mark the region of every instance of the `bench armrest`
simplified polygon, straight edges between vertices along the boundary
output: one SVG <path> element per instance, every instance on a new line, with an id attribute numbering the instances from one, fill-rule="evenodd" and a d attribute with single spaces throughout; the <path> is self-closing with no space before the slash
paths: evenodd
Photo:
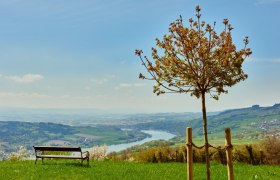
<path id="1" fill-rule="evenodd" d="M 82 152 L 82 154 L 86 154 L 86 157 L 89 158 L 89 151 L 84 151 L 86 152 Z"/>

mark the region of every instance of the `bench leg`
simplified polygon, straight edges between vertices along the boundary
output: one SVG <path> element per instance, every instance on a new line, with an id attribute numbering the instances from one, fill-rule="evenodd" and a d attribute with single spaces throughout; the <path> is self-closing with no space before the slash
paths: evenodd
<path id="1" fill-rule="evenodd" d="M 42 158 L 42 164 L 44 164 L 44 158 Z"/>
<path id="2" fill-rule="evenodd" d="M 81 159 L 81 167 L 83 165 L 83 161 L 86 160 L 87 160 L 87 164 L 89 167 L 89 158 L 85 159 Z"/>
<path id="3" fill-rule="evenodd" d="M 35 165 L 37 162 L 37 158 L 36 156 Z"/>

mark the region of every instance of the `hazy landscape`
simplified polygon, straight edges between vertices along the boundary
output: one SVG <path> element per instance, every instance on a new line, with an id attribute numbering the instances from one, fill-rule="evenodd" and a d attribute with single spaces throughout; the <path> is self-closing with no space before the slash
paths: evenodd
<path id="1" fill-rule="evenodd" d="M 169 113 L 147 114 L 97 114 L 89 110 L 78 113 L 79 110 L 70 113 L 70 111 L 60 112 L 53 110 L 17 110 L 17 114 L 13 113 L 13 109 L 7 110 L 2 110 L 0 118 L 0 141 L 1 143 L 0 150 L 7 152 L 13 152 L 20 146 L 24 146 L 31 150 L 34 145 L 40 145 L 81 146 L 84 148 L 89 148 L 98 145 L 109 145 L 127 143 L 141 140 L 150 136 L 140 131 L 144 130 L 155 130 L 168 132 L 177 135 L 172 141 L 178 144 L 185 142 L 186 127 L 193 127 L 194 134 L 197 140 L 202 139 L 203 133 L 201 127 L 202 122 L 200 113 Z M 268 107 L 261 107 L 257 105 L 247 108 L 227 110 L 226 111 L 209 113 L 210 130 L 209 134 L 212 139 L 224 139 L 223 129 L 227 127 L 232 128 L 233 139 L 240 140 L 240 143 L 245 142 L 255 142 L 272 135 L 276 136 L 280 136 L 279 128 L 280 124 L 280 104 L 276 104 Z"/>

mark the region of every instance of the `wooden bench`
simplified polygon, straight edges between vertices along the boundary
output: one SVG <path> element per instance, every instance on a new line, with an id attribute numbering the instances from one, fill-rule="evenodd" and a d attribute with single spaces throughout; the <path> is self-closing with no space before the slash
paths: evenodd
<path id="1" fill-rule="evenodd" d="M 37 163 L 37 159 L 41 158 L 43 163 L 44 158 L 52 158 L 69 159 L 81 159 L 81 164 L 83 164 L 83 160 L 87 160 L 87 165 L 89 165 L 89 153 L 88 151 L 82 152 L 81 148 L 79 147 L 66 147 L 48 146 L 33 146 L 33 147 L 35 151 L 36 161 L 35 159 L 35 164 Z M 48 153 L 49 154 L 44 154 L 45 151 L 52 152 L 56 151 L 57 152 L 76 152 L 76 153 L 69 155 L 56 155 L 54 154 L 52 155 Z"/>

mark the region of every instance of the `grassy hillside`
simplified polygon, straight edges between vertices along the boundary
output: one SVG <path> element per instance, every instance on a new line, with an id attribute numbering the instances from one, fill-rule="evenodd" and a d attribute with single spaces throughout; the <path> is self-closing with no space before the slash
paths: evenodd
<path id="1" fill-rule="evenodd" d="M 49 123 L 38 123 L 10 121 L 0 121 L 0 151 L 8 152 L 12 152 L 16 151 L 21 144 L 31 150 L 33 145 L 49 145 L 68 146 L 72 146 L 91 147 L 98 144 L 115 144 L 131 142 L 136 141 L 140 139 L 143 139 L 149 135 L 147 135 L 139 131 L 129 132 L 122 131 L 121 128 L 113 126 L 106 126 L 102 125 L 93 127 L 85 126 L 81 127 L 77 126 L 71 126 L 59 124 Z"/>
<path id="2" fill-rule="evenodd" d="M 280 125 L 280 104 L 275 104 L 274 106 L 268 107 L 260 107 L 257 105 L 247 108 L 228 110 L 215 115 L 208 115 L 208 130 L 209 136 L 215 139 L 224 137 L 224 128 L 231 128 L 232 132 L 232 137 L 238 139 L 242 140 L 247 139 L 259 139 L 268 134 L 280 135 L 279 129 Z M 138 124 L 135 128 L 142 129 L 156 129 L 168 131 L 183 137 L 185 137 L 186 127 L 192 127 L 194 136 L 197 137 L 203 135 L 202 126 L 202 118 L 190 119 L 183 119 L 180 115 L 180 118 L 176 118 L 176 114 L 174 114 L 174 119 L 169 119 L 147 123 Z"/>
<path id="3" fill-rule="evenodd" d="M 62 161 L 48 160 L 43 166 L 40 161 L 37 165 L 34 165 L 34 161 L 0 161 L 0 179 L 53 179 L 101 179 L 108 180 L 127 179 L 131 180 L 136 179 L 142 180 L 149 179 L 162 179 L 179 180 L 186 179 L 186 164 L 180 163 L 161 163 L 157 164 L 147 163 L 114 162 L 109 161 L 99 162 L 90 162 L 90 167 L 83 166 L 81 167 L 77 161 Z M 280 179 L 280 166 L 254 166 L 242 164 L 238 164 L 234 166 L 236 180 L 237 179 L 247 180 L 251 179 L 276 180 Z M 211 169 L 212 175 L 212 179 L 220 180 L 227 179 L 226 165 L 212 164 Z M 194 179 L 205 179 L 205 175 L 204 164 L 195 164 L 194 171 L 195 174 Z"/>

